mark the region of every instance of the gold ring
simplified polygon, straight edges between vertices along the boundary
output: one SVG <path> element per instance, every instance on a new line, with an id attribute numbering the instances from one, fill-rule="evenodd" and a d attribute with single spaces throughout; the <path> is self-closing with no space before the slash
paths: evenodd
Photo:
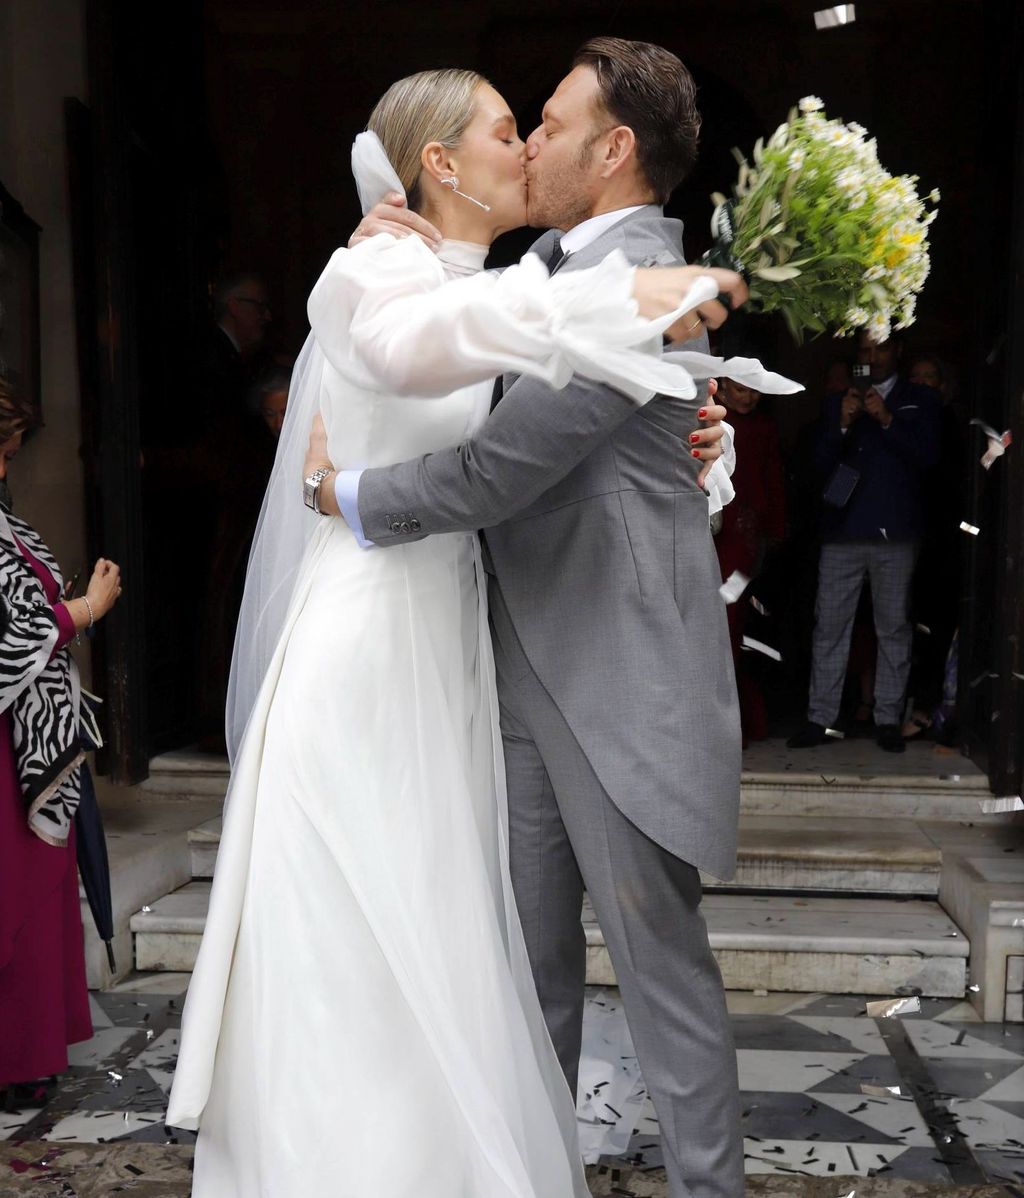
<path id="1" fill-rule="evenodd" d="M 699 317 L 694 323 L 689 326 L 686 331 L 691 332 L 703 325 L 703 322 Z"/>

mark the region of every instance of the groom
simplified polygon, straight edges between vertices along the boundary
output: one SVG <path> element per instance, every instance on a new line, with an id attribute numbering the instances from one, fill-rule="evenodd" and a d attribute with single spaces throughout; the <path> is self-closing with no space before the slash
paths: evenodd
<path id="1" fill-rule="evenodd" d="M 721 980 L 702 915 L 699 868 L 725 879 L 734 874 L 740 768 L 739 727 L 725 611 L 698 463 L 679 451 L 697 417 L 698 402 L 656 397 L 639 409 L 616 391 L 577 379 L 557 396 L 535 379 L 505 376 L 501 401 L 474 437 L 464 445 L 396 466 L 342 474 L 321 500 L 325 511 L 344 514 L 359 539 L 386 548 L 436 533 L 483 529 L 508 785 L 511 867 L 519 911 L 541 1002 L 562 1065 L 575 1094 L 587 958 L 581 915 L 584 887 L 592 900 L 616 972 L 640 1065 L 657 1110 L 672 1198 L 741 1198 L 744 1186 L 736 1064 Z M 678 58 L 656 46 L 601 37 L 584 45 L 526 145 L 530 224 L 564 231 L 545 234 L 532 249 L 555 270 L 585 269 L 618 248 L 637 265 L 682 263 L 680 225 L 663 217 L 661 206 L 695 160 L 699 122 L 692 78 Z M 380 204 L 356 231 L 368 235 L 399 219 L 404 230 L 431 231 L 421 218 Z M 311 444 L 315 466 L 326 456 Z"/>

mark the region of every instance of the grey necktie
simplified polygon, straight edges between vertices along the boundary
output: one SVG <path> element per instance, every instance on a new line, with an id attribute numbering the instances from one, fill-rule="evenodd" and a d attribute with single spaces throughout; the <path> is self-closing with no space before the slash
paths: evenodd
<path id="1" fill-rule="evenodd" d="M 552 275 L 558 271 L 564 263 L 569 255 L 562 248 L 561 239 L 556 237 L 548 260 L 548 264 L 549 275 Z"/>
<path id="2" fill-rule="evenodd" d="M 570 255 L 562 250 L 561 239 L 556 237 L 547 262 L 549 272 L 549 276 L 557 272 L 564 264 Z M 492 394 L 491 411 L 495 408 L 502 398 L 504 391 L 504 377 L 499 375 L 495 382 Z"/>

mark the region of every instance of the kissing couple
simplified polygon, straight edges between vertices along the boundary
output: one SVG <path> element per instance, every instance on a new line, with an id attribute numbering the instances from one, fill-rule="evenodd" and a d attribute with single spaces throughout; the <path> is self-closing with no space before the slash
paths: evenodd
<path id="1" fill-rule="evenodd" d="M 612 957 L 642 1071 L 657 1111 L 672 1198 L 741 1198 L 744 1185 L 736 1066 L 722 986 L 701 913 L 700 868 L 727 879 L 734 870 L 740 763 L 738 707 L 708 512 L 732 495 L 714 385 L 694 382 L 728 374 L 764 392 L 799 389 L 751 360 L 710 358 L 704 333 L 747 295 L 739 275 L 683 265 L 681 227 L 660 208 L 695 160 L 699 123 L 692 77 L 675 56 L 656 46 L 601 37 L 584 45 L 525 145 L 506 102 L 473 71 L 433 70 L 398 81 L 379 102 L 352 153 L 365 216 L 349 247 L 336 251 L 309 297 L 310 334 L 295 370 L 287 417 L 254 548 L 236 641 L 227 721 L 233 768 L 206 929 L 189 993 L 167 1123 L 198 1129 L 194 1197 L 583 1198 L 588 1193 L 576 1138 L 575 1101 L 587 964 L 581 904 L 589 893 Z M 521 263 L 500 273 L 482 270 L 494 237 L 525 223 L 551 227 Z"/>

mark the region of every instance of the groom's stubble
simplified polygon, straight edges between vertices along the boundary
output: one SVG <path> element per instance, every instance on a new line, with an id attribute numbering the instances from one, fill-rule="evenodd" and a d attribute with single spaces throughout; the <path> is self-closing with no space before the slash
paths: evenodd
<path id="1" fill-rule="evenodd" d="M 594 131 L 587 136 L 568 164 L 555 165 L 550 171 L 542 165 L 531 177 L 528 185 L 527 220 L 531 227 L 540 229 L 555 228 L 565 232 L 593 216 L 594 202 L 588 186 L 591 162 L 595 144 L 601 133 Z"/>

